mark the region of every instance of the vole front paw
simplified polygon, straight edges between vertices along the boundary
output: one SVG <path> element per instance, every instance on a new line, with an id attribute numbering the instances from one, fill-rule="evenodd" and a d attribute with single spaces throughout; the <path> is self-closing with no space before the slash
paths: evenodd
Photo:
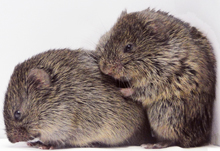
<path id="1" fill-rule="evenodd" d="M 143 144 L 140 146 L 146 149 L 160 149 L 165 148 L 171 146 L 175 145 L 174 144 L 173 142 L 169 141 L 163 141 L 165 142 L 160 142 L 149 144 Z"/>
<path id="2" fill-rule="evenodd" d="M 47 150 L 49 149 L 50 150 L 54 149 L 54 147 L 50 145 L 46 145 L 39 141 L 35 142 L 28 142 L 27 145 L 31 147 L 36 147 L 40 149 Z"/>
<path id="3" fill-rule="evenodd" d="M 131 96 L 134 92 L 135 91 L 131 88 L 121 88 L 120 91 L 123 95 L 123 96 L 127 97 Z"/>

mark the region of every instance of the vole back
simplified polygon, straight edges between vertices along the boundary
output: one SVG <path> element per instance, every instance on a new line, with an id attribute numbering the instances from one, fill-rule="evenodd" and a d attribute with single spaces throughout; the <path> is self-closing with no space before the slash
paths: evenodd
<path id="1" fill-rule="evenodd" d="M 145 126 L 147 121 L 142 106 L 130 100 L 125 100 L 120 94 L 115 86 L 110 79 L 100 73 L 98 67 L 96 58 L 94 53 L 88 51 L 78 50 L 73 51 L 66 49 L 64 50 L 52 50 L 42 53 L 31 58 L 16 66 L 10 80 L 5 97 L 4 110 L 4 119 L 6 127 L 6 132 L 8 137 L 11 142 L 29 141 L 35 138 L 39 138 L 40 142 L 29 143 L 30 146 L 38 145 L 43 148 L 80 147 L 101 145 L 108 146 L 139 145 L 145 142 L 149 133 Z"/>

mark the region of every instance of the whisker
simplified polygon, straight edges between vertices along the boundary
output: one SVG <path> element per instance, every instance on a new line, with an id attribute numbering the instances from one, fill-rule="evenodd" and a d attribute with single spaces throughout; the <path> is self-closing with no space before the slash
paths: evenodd
<path id="1" fill-rule="evenodd" d="M 39 129 L 30 129 L 33 131 L 39 131 Z"/>
<path id="2" fill-rule="evenodd" d="M 137 74 L 137 75 L 141 73 L 137 72 L 138 71 L 140 71 L 143 75 L 147 77 L 148 75 L 146 71 L 140 66 L 136 64 L 135 65 L 138 69 L 139 70 L 135 70 Z M 135 79 L 140 80 L 138 78 Z M 139 80 L 139 82 L 140 82 L 140 81 Z"/>
<path id="3" fill-rule="evenodd" d="M 93 61 L 97 62 L 98 60 L 94 58 L 98 58 L 97 57 L 93 52 L 94 51 L 85 51 L 86 55 L 91 58 L 92 58 Z M 93 57 L 90 57 L 91 56 Z"/>

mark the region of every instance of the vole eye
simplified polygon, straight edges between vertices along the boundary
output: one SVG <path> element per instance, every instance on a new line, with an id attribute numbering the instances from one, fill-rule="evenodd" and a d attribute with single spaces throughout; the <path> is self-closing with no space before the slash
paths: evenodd
<path id="1" fill-rule="evenodd" d="M 14 116 L 15 120 L 19 120 L 21 116 L 21 112 L 18 110 L 14 112 Z"/>
<path id="2" fill-rule="evenodd" d="M 132 44 L 127 44 L 129 45 L 126 45 L 124 49 L 124 53 L 130 52 L 133 48 Z"/>

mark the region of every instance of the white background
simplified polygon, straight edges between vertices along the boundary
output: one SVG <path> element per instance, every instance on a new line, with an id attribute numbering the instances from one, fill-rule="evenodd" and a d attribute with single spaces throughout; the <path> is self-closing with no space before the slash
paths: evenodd
<path id="1" fill-rule="evenodd" d="M 20 149 L 28 148 L 23 144 L 11 144 L 6 140 L 2 111 L 5 93 L 10 76 L 12 73 L 15 65 L 36 54 L 45 51 L 49 49 L 68 48 L 74 49 L 78 48 L 82 48 L 94 50 L 100 36 L 110 29 L 122 11 L 126 9 L 129 12 L 140 11 L 149 7 L 169 12 L 173 15 L 186 21 L 197 27 L 207 35 L 214 47 L 216 56 L 218 61 L 220 57 L 220 0 L 151 0 L 0 0 L 0 83 L 0 145 L 6 149 Z M 220 145 L 220 109 L 219 82 L 217 88 L 217 98 L 215 104 L 215 106 L 212 143 Z M 208 147 L 209 151 L 213 149 L 213 147 Z M 218 80 L 219 78 L 219 68 L 218 70 Z M 206 148 L 198 148 L 201 150 Z M 219 67 L 219 61 L 217 65 Z"/>

